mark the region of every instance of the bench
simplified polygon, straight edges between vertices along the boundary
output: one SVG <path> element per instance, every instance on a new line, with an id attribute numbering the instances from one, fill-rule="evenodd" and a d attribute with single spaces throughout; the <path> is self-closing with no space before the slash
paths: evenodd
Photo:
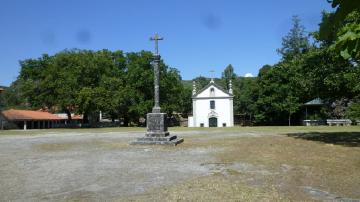
<path id="1" fill-rule="evenodd" d="M 327 121 L 326 121 L 329 126 L 334 126 L 332 125 L 341 126 L 350 126 L 352 123 L 353 122 L 349 119 L 327 119 Z"/>
<path id="2" fill-rule="evenodd" d="M 303 120 L 303 125 L 308 126 L 312 126 L 325 125 L 325 121 L 323 120 Z"/>

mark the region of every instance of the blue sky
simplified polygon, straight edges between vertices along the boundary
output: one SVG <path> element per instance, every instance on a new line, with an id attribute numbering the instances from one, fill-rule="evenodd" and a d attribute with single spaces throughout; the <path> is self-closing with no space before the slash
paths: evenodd
<path id="1" fill-rule="evenodd" d="M 331 10 L 330 4 L 325 0 L 210 0 L 102 0 L 0 0 L 0 85 L 8 85 L 16 79 L 20 69 L 19 60 L 39 57 L 44 53 L 53 54 L 65 49 L 75 48 L 97 50 L 102 49 L 132 51 L 149 50 L 153 51 L 153 43 L 149 41 L 149 37 L 157 32 L 164 37 L 159 46 L 162 57 L 169 66 L 177 68 L 180 72 L 183 79 L 188 80 L 200 75 L 205 76 L 211 76 L 210 70 L 214 70 L 217 78 L 228 64 L 232 64 L 237 74 L 242 75 L 249 73 L 257 75 L 258 71 L 263 65 L 276 63 L 279 59 L 276 49 L 281 46 L 281 39 L 290 29 L 292 16 L 297 14 L 308 31 L 316 30 L 320 21 L 322 10 Z"/>

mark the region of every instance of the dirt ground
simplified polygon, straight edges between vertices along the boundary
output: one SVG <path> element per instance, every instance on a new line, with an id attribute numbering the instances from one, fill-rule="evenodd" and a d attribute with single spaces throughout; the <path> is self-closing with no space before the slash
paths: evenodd
<path id="1" fill-rule="evenodd" d="M 175 147 L 167 146 L 132 146 L 128 143 L 144 135 L 144 128 L 126 129 L 85 129 L 14 131 L 0 131 L 0 201 L 335 201 L 360 201 L 360 127 L 252 127 L 246 128 L 212 129 L 170 128 L 170 132 L 184 138 L 185 142 Z"/>

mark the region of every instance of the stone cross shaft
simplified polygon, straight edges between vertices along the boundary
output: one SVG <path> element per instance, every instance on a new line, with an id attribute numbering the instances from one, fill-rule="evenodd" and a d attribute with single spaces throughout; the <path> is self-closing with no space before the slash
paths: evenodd
<path id="1" fill-rule="evenodd" d="M 149 39 L 155 42 L 155 50 L 153 63 L 154 71 L 154 90 L 155 96 L 154 94 L 155 101 L 155 105 L 153 108 L 152 112 L 155 113 L 160 113 L 161 108 L 160 107 L 160 102 L 159 87 L 160 73 L 159 68 L 160 56 L 158 50 L 158 42 L 159 40 L 163 40 L 163 38 L 158 36 L 158 34 L 155 34 L 155 36 Z"/>

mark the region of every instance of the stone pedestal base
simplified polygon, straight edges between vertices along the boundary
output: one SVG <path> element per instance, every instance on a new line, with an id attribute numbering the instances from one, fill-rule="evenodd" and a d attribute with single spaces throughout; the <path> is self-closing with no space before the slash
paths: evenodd
<path id="1" fill-rule="evenodd" d="M 166 117 L 166 113 L 148 113 L 147 116 L 147 131 L 144 137 L 139 138 L 138 137 L 136 141 L 129 143 L 133 145 L 139 144 L 137 145 L 172 145 L 176 146 L 176 145 L 181 143 L 184 141 L 182 138 L 178 138 L 174 135 L 170 135 L 168 131 L 167 130 Z"/>

